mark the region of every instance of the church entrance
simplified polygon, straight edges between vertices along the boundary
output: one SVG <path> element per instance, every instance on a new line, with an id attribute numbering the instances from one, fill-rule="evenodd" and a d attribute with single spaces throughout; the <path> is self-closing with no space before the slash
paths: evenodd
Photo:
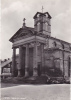
<path id="1" fill-rule="evenodd" d="M 38 70 L 37 68 L 38 72 L 38 76 L 42 75 L 41 74 L 41 63 L 38 63 Z"/>

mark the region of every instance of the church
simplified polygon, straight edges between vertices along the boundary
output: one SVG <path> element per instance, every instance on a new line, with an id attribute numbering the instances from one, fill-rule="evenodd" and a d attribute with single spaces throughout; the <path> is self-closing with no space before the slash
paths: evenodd
<path id="1" fill-rule="evenodd" d="M 23 26 L 8 40 L 13 43 L 12 47 L 13 51 L 12 60 L 12 76 L 15 77 L 25 77 L 29 76 L 30 77 L 35 76 L 33 77 L 47 75 L 51 77 L 67 77 L 69 78 L 71 74 L 71 44 L 65 41 L 55 38 L 51 36 L 51 19 L 52 19 L 51 15 L 47 12 L 38 12 L 34 15 L 33 20 L 34 18 L 34 28 L 30 27 L 27 27 L 25 21 L 25 17 L 24 19 Z M 19 55 L 16 54 L 16 49 L 18 48 L 19 50 Z"/>

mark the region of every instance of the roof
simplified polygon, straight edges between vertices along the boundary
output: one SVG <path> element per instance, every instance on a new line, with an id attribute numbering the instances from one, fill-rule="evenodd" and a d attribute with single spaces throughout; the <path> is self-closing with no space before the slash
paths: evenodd
<path id="1" fill-rule="evenodd" d="M 2 73 L 1 76 L 11 76 L 11 73 Z"/>
<path id="2" fill-rule="evenodd" d="M 43 13 L 39 12 L 37 12 L 33 18 L 35 18 L 33 19 L 37 18 L 37 16 L 39 13 L 42 17 L 42 15 L 46 16 L 46 14 L 48 14 L 48 18 L 52 19 L 50 18 L 52 18 L 48 12 Z"/>
<path id="3" fill-rule="evenodd" d="M 68 42 L 57 38 L 55 37 L 50 36 L 43 34 L 37 34 L 37 35 L 42 37 L 47 38 L 53 39 L 61 42 L 64 43 L 71 45 L 71 43 Z"/>
<path id="4" fill-rule="evenodd" d="M 60 42 L 65 43 L 70 45 L 71 43 L 68 42 L 57 38 L 55 37 L 50 36 L 49 38 L 60 41 Z"/>
<path id="5" fill-rule="evenodd" d="M 17 37 L 24 36 L 26 35 L 24 34 L 34 34 L 34 28 L 30 27 L 26 27 L 25 25 L 25 28 L 21 28 L 8 40 L 11 42 L 13 42 L 13 39 Z"/>
<path id="6" fill-rule="evenodd" d="M 12 58 L 6 61 L 1 64 L 1 67 L 3 67 L 10 63 L 11 61 L 12 63 Z"/>

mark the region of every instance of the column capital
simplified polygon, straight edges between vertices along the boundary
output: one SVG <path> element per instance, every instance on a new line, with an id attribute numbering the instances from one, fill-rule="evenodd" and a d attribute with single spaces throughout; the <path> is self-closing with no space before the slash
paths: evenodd
<path id="1" fill-rule="evenodd" d="M 26 43 L 25 45 L 27 46 L 28 45 L 29 47 L 30 43 Z"/>
<path id="2" fill-rule="evenodd" d="M 16 49 L 16 47 L 12 47 L 12 49 Z"/>

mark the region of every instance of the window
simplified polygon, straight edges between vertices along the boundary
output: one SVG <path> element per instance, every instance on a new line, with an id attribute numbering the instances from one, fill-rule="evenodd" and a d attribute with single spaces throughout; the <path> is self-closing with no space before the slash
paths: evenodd
<path id="1" fill-rule="evenodd" d="M 54 47 L 58 46 L 56 45 L 58 44 L 54 41 L 53 45 L 54 43 Z"/>
<path id="2" fill-rule="evenodd" d="M 37 25 L 37 30 L 39 33 L 40 29 L 40 22 L 38 22 Z"/>
<path id="3" fill-rule="evenodd" d="M 64 44 L 62 44 L 62 49 L 64 49 Z"/>
<path id="4" fill-rule="evenodd" d="M 40 31 L 44 30 L 43 29 L 43 23 L 41 21 L 40 26 Z"/>
<path id="5" fill-rule="evenodd" d="M 70 49 L 71 51 L 71 46 Z"/>

